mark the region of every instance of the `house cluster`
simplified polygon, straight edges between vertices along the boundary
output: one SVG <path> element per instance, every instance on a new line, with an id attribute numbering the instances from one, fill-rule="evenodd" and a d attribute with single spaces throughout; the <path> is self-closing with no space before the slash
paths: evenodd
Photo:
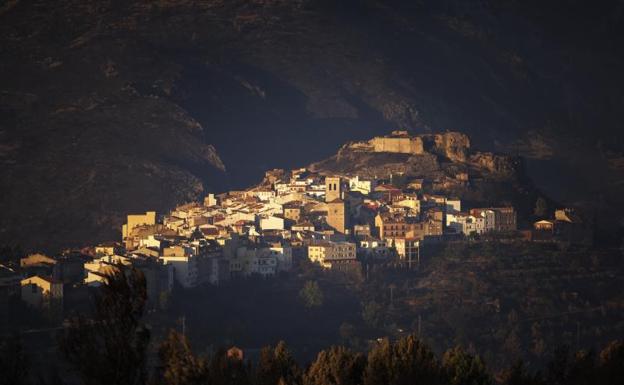
<path id="1" fill-rule="evenodd" d="M 129 216 L 122 230 L 125 254 L 157 259 L 163 266 L 172 265 L 176 282 L 185 287 L 192 287 L 205 283 L 217 284 L 228 279 L 253 275 L 269 277 L 291 269 L 295 260 L 306 258 L 326 268 L 348 272 L 359 272 L 361 258 L 387 258 L 394 255 L 406 261 L 417 260 L 422 244 L 441 242 L 444 238 L 490 231 L 511 231 L 516 229 L 516 213 L 512 207 L 478 208 L 466 213 L 461 211 L 461 201 L 440 195 L 424 194 L 412 184 L 402 190 L 382 180 L 343 175 L 322 175 L 302 168 L 288 171 L 278 169 L 267 172 L 262 183 L 244 191 L 232 191 L 218 195 L 210 194 L 201 202 L 194 202 L 180 206 L 158 220 L 154 212 Z"/>
<path id="2" fill-rule="evenodd" d="M 63 291 L 68 285 L 97 286 L 105 282 L 109 274 L 125 265 L 138 267 L 146 276 L 148 295 L 154 306 L 177 285 L 188 289 L 205 284 L 217 285 L 227 280 L 254 275 L 269 277 L 291 270 L 295 262 L 306 259 L 328 269 L 358 274 L 361 269 L 360 260 L 381 260 L 395 257 L 410 262 L 418 260 L 422 248 L 451 238 L 494 231 L 512 231 L 516 229 L 516 213 L 513 207 L 474 208 L 466 212 L 462 211 L 462 201 L 445 196 L 423 193 L 420 179 L 399 188 L 383 180 L 346 175 L 323 175 L 304 169 L 288 171 L 278 169 L 267 172 L 262 183 L 245 191 L 231 191 L 218 195 L 208 194 L 203 201 L 183 204 L 162 217 L 153 211 L 129 216 L 122 228 L 122 242 L 99 245 L 59 259 L 37 254 L 23 259 L 20 281 L 22 299 L 36 307 L 64 297 Z"/>
<path id="3" fill-rule="evenodd" d="M 125 266 L 131 265 L 142 271 L 146 279 L 148 299 L 148 308 L 152 309 L 160 307 L 163 295 L 171 292 L 174 283 L 173 266 L 165 265 L 143 255 L 125 253 L 120 244 L 111 244 L 75 251 L 69 251 L 54 258 L 40 253 L 31 254 L 21 259 L 18 266 L 11 267 L 0 265 L 0 307 L 9 306 L 10 298 L 19 298 L 26 304 L 34 308 L 53 310 L 61 314 L 64 308 L 79 309 L 81 305 L 88 304 L 89 288 L 99 286 L 107 280 L 107 275 L 121 270 Z"/>
<path id="4" fill-rule="evenodd" d="M 554 214 L 554 218 L 544 219 L 534 222 L 531 237 L 532 241 L 565 243 L 579 245 L 591 245 L 593 242 L 593 232 L 591 224 L 584 220 L 580 214 L 575 209 L 569 208 L 555 210 Z"/>
<path id="5" fill-rule="evenodd" d="M 517 227 L 516 213 L 513 207 L 481 208 L 472 209 L 468 212 L 461 212 L 459 207 L 451 206 L 446 214 L 446 225 L 457 232 L 467 235 L 476 234 L 481 234 L 493 231 L 504 232 L 515 231 Z"/>

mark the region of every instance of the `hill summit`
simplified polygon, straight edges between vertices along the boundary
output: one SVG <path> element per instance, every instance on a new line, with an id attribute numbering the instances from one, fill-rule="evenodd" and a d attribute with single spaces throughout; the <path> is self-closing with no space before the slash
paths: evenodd
<path id="1" fill-rule="evenodd" d="M 412 135 L 407 131 L 393 131 L 386 136 L 376 136 L 368 140 L 349 142 L 343 145 L 335 155 L 321 161 L 310 164 L 307 169 L 325 175 L 357 175 L 361 177 L 386 179 L 392 183 L 404 187 L 410 184 L 418 185 L 425 191 L 459 197 L 466 201 L 483 204 L 493 204 L 499 202 L 504 202 L 520 208 L 519 212 L 529 212 L 539 194 L 530 179 L 526 175 L 521 157 L 477 150 L 471 147 L 470 136 L 460 132 L 448 132 Z"/>

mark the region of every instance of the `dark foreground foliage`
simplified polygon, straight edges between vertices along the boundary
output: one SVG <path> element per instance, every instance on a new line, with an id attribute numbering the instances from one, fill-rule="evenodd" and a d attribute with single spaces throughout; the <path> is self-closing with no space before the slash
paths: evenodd
<path id="1" fill-rule="evenodd" d="M 96 299 L 93 317 L 77 316 L 70 319 L 60 337 L 60 350 L 70 367 L 65 376 L 35 374 L 39 370 L 30 366 L 24 347 L 16 337 L 0 342 L 0 385 L 81 383 L 87 385 L 230 385 L 377 385 L 438 384 L 461 385 L 487 385 L 497 383 L 512 385 L 577 385 L 592 384 L 619 385 L 624 383 L 624 342 L 614 341 L 597 354 L 581 350 L 574 352 L 564 347 L 557 350 L 545 368 L 539 371 L 531 370 L 521 361 L 498 373 L 492 373 L 479 355 L 458 346 L 449 350 L 440 356 L 416 336 L 411 335 L 392 341 L 385 339 L 375 344 L 366 352 L 353 351 L 343 346 L 333 346 L 320 352 L 312 363 L 304 367 L 295 360 L 284 342 L 263 348 L 257 361 L 253 364 L 233 351 L 221 349 L 205 356 L 195 354 L 185 336 L 172 329 L 167 336 L 155 349 L 155 363 L 150 363 L 150 334 L 142 320 L 145 298 L 145 280 L 138 270 L 131 269 L 110 277 L 108 284 L 103 286 Z"/>

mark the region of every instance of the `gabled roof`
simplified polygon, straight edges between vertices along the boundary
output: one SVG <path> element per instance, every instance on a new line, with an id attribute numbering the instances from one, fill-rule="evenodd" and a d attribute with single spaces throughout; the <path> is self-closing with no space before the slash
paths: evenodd
<path id="1" fill-rule="evenodd" d="M 22 285 L 30 280 L 36 280 L 34 281 L 41 280 L 47 282 L 51 284 L 57 284 L 62 282 L 49 276 L 45 276 L 35 275 L 30 277 L 22 279 Z"/>

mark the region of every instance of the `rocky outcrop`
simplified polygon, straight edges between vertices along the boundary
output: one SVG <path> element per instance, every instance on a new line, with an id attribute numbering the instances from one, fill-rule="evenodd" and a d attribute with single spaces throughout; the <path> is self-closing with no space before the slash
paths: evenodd
<path id="1" fill-rule="evenodd" d="M 485 152 L 477 152 L 469 156 L 469 163 L 476 167 L 487 171 L 490 173 L 501 176 L 512 175 L 518 171 L 519 160 L 513 157 Z"/>
<path id="2" fill-rule="evenodd" d="M 420 154 L 412 154 L 381 152 L 372 152 L 354 151 L 348 147 L 343 147 L 337 154 L 327 159 L 312 164 L 307 167 L 312 171 L 324 174 L 334 174 L 357 175 L 367 178 L 386 178 L 392 175 L 408 175 L 434 177 L 440 177 L 444 174 L 441 168 L 436 155 L 428 153 Z"/>
<path id="3" fill-rule="evenodd" d="M 434 155 L 441 157 L 442 161 L 462 164 L 492 174 L 502 176 L 513 174 L 516 170 L 517 162 L 513 157 L 489 152 L 471 151 L 470 144 L 470 138 L 466 134 L 458 132 L 446 132 L 438 134 L 424 134 L 412 136 L 405 131 L 393 131 L 389 136 L 376 137 L 366 141 L 352 142 L 344 144 L 336 155 L 336 161 L 343 163 L 348 159 L 353 159 L 352 153 L 387 154 L 402 154 L 411 156 Z"/>
<path id="4" fill-rule="evenodd" d="M 451 161 L 458 162 L 466 162 L 470 147 L 470 140 L 467 135 L 459 132 L 446 132 L 446 133 L 434 135 L 435 147 L 436 152 L 440 153 Z"/>

